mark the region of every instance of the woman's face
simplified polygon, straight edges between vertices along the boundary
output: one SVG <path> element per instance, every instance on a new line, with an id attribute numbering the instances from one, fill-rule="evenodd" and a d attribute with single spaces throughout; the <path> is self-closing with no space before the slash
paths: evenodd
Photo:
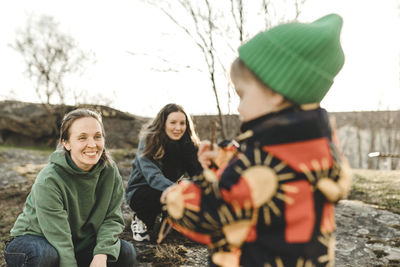
<path id="1" fill-rule="evenodd" d="M 165 125 L 165 131 L 168 137 L 172 140 L 178 140 L 182 137 L 185 132 L 187 126 L 186 123 L 186 118 L 184 113 L 177 111 L 179 112 L 173 112 L 168 115 Z"/>
<path id="2" fill-rule="evenodd" d="M 84 171 L 89 171 L 99 160 L 103 152 L 104 146 L 104 139 L 102 133 L 102 129 L 100 124 L 95 118 L 89 117 L 83 117 L 75 120 L 70 127 L 69 132 L 69 140 L 63 140 L 63 144 L 66 149 L 70 152 L 71 157 L 73 161 L 78 167 Z"/>

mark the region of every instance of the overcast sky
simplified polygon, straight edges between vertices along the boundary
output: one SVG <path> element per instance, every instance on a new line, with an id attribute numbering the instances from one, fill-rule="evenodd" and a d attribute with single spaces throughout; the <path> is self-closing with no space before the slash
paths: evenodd
<path id="1" fill-rule="evenodd" d="M 33 12 L 38 15 L 44 14 L 54 16 L 55 20 L 78 41 L 82 48 L 96 53 L 97 63 L 88 67 L 84 76 L 76 82 L 76 87 L 85 88 L 93 95 L 99 93 L 114 100 L 113 107 L 134 114 L 146 116 L 154 116 L 162 106 L 169 102 L 181 103 L 190 114 L 216 114 L 215 101 L 206 73 L 188 71 L 165 73 L 156 72 L 151 68 L 160 63 L 157 56 L 174 58 L 178 62 L 196 67 L 201 62 L 200 53 L 190 41 L 182 39 L 183 34 L 166 18 L 157 10 L 139 1 L 130 0 L 98 1 L 12 0 L 14 1 L 0 1 L 0 100 L 11 99 L 34 102 L 39 100 L 35 96 L 31 82 L 23 76 L 24 67 L 21 56 L 7 45 L 15 40 L 15 30 L 25 25 L 27 15 Z M 396 109 L 400 107 L 399 71 L 400 37 L 399 30 L 400 23 L 396 0 L 307 0 L 300 17 L 301 21 L 310 22 L 326 14 L 334 12 L 340 14 L 344 20 L 342 35 L 342 43 L 346 58 L 345 65 L 322 104 L 329 111 L 377 110 Z M 153 57 L 143 56 L 133 56 L 127 52 L 146 53 L 150 51 L 157 55 Z M 236 107 L 231 109 L 236 113 Z M 169 67 L 164 63 L 163 68 Z M 233 105 L 237 102 L 235 98 Z"/>

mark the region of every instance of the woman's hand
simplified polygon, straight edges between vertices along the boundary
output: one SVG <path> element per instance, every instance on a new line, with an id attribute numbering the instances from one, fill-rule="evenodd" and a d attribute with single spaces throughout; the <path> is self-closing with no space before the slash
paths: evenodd
<path id="1" fill-rule="evenodd" d="M 106 267 L 107 265 L 107 255 L 105 254 L 96 254 L 93 258 L 91 262 L 90 267 Z"/>
<path id="2" fill-rule="evenodd" d="M 218 146 L 215 144 L 213 144 L 212 150 L 210 141 L 206 140 L 200 143 L 198 151 L 198 161 L 199 161 L 203 168 L 207 168 L 211 165 L 212 161 L 216 159 L 218 155 Z"/>

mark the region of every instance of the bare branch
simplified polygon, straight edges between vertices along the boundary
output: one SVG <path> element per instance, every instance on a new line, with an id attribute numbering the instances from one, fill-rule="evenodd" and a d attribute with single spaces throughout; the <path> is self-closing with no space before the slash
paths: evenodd
<path id="1" fill-rule="evenodd" d="M 265 28 L 268 29 L 271 27 L 271 21 L 270 17 L 271 17 L 270 1 L 268 0 L 263 0 L 262 2 L 262 6 L 264 13 Z"/>
<path id="2" fill-rule="evenodd" d="M 163 8 L 160 8 L 161 11 L 168 17 L 180 28 L 189 36 L 200 49 L 204 52 L 204 48 L 203 47 L 194 37 L 191 33 L 188 28 L 187 28 L 181 24 L 169 13 Z"/>
<path id="3" fill-rule="evenodd" d="M 294 18 L 296 21 L 301 13 L 301 9 L 304 4 L 305 4 L 306 0 L 295 0 L 295 18 Z"/>
<path id="4" fill-rule="evenodd" d="M 58 27 L 59 26 L 52 17 L 46 16 L 34 17 L 36 16 L 30 16 L 24 30 L 18 30 L 15 42 L 11 47 L 21 54 L 26 64 L 25 74 L 30 78 L 35 85 L 35 91 L 40 101 L 50 104 L 51 100 L 56 96 L 63 105 L 69 93 L 66 89 L 64 78 L 68 74 L 76 73 L 84 69 L 82 63 L 89 60 L 89 53 L 85 53 L 78 48 L 73 38 L 65 33 L 61 33 Z"/>
<path id="5" fill-rule="evenodd" d="M 231 93 L 232 87 L 228 80 L 228 71 L 226 68 L 226 62 L 227 58 L 233 58 L 237 50 L 236 48 L 237 42 L 242 43 L 250 34 L 254 34 L 254 28 L 252 23 L 254 18 L 261 21 L 258 30 L 265 30 L 265 27 L 270 28 L 272 24 L 281 20 L 288 20 L 287 10 L 277 10 L 278 5 L 274 6 L 272 0 L 257 0 L 259 8 L 255 10 L 251 9 L 252 5 L 244 7 L 245 1 L 241 0 L 225 0 L 230 2 L 230 8 L 226 9 L 220 1 L 200 0 L 177 0 L 173 1 L 167 0 L 157 0 L 159 1 L 145 0 L 159 9 L 164 14 L 193 41 L 194 45 L 198 47 L 207 69 L 211 85 L 215 98 L 219 116 L 222 118 L 222 112 L 220 104 L 220 99 L 218 87 L 222 85 L 225 91 L 227 87 L 228 105 L 231 98 Z M 298 17 L 302 6 L 306 0 L 293 0 L 285 2 L 285 8 L 290 1 L 290 10 L 296 13 L 288 12 Z M 168 68 L 154 69 L 157 71 L 175 71 L 175 68 L 167 67 Z M 224 125 L 222 119 L 220 119 L 220 123 L 223 137 Z M 253 27 L 245 27 L 245 22 L 250 24 Z M 162 63 L 169 61 L 162 59 Z M 254 14 L 249 14 L 251 10 Z"/>
<path id="6" fill-rule="evenodd" d="M 244 28 L 243 13 L 243 4 L 242 0 L 230 0 L 231 7 L 231 11 L 235 25 L 239 33 L 239 39 L 240 43 L 242 43 L 244 39 L 243 37 L 244 33 L 243 26 Z M 237 16 L 235 10 L 235 6 L 234 2 L 237 1 L 237 11 L 238 15 Z"/>
<path id="7" fill-rule="evenodd" d="M 179 72 L 179 68 L 182 69 L 191 69 L 199 72 L 203 72 L 203 70 L 198 68 L 195 68 L 189 65 L 182 65 L 177 63 L 173 63 L 172 65 L 176 65 L 178 68 L 174 69 L 176 68 L 161 69 L 157 68 L 150 68 L 158 72 L 166 72 L 170 71 L 175 72 Z M 165 58 L 158 55 L 151 54 L 151 55 L 147 53 L 138 53 L 130 51 L 127 51 L 125 52 L 133 56 L 138 56 L 155 57 L 163 62 L 168 64 L 171 65 L 171 62 L 171 61 Z"/>

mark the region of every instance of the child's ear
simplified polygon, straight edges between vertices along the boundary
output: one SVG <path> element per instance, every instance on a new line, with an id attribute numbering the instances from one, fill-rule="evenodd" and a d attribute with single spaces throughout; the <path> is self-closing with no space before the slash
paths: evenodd
<path id="1" fill-rule="evenodd" d="M 275 111 L 281 110 L 289 107 L 293 105 L 293 103 L 288 100 L 282 95 L 278 93 L 274 92 L 273 91 L 271 96 L 273 103 L 273 104 L 275 108 Z"/>
<path id="2" fill-rule="evenodd" d="M 281 105 L 285 103 L 286 101 L 286 100 L 283 96 L 283 95 L 276 93 L 275 93 L 277 96 L 278 105 Z"/>
<path id="3" fill-rule="evenodd" d="M 65 141 L 63 138 L 61 142 L 66 150 L 69 151 L 71 150 L 71 148 L 68 142 L 69 141 Z"/>
<path id="4" fill-rule="evenodd" d="M 286 100 L 282 95 L 271 90 L 270 89 L 271 96 L 274 102 L 275 106 L 280 106 L 286 102 Z"/>

